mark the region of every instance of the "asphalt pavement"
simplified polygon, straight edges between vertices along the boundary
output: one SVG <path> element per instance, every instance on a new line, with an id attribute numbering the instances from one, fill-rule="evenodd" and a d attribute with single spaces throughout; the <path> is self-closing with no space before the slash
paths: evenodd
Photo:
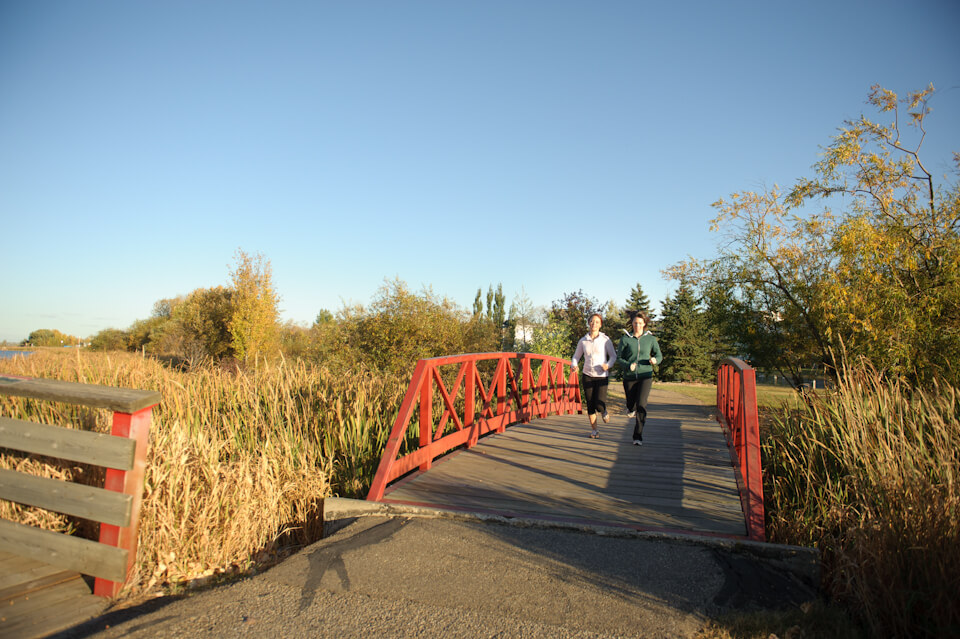
<path id="1" fill-rule="evenodd" d="M 325 503 L 325 538 L 263 573 L 185 596 L 156 599 L 135 607 L 115 611 L 58 635 L 62 638 L 259 637 L 607 637 L 692 637 L 710 619 L 730 611 L 782 609 L 816 599 L 818 557 L 815 550 L 716 538 L 639 532 L 623 529 L 559 525 L 337 499 Z"/>

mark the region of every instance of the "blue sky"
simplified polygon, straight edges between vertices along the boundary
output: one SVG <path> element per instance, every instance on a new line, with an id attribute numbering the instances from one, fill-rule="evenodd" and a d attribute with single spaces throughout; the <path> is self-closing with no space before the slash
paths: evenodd
<path id="1" fill-rule="evenodd" d="M 960 7 L 956 0 L 757 2 L 378 1 L 330 2 L 24 1 L 0 1 L 0 232 L 3 238 L 0 339 L 20 340 L 39 327 L 85 336 L 148 317 L 156 300 L 226 283 L 237 248 L 269 258 L 285 319 L 308 324 L 322 307 L 335 311 L 345 303 L 368 303 L 386 278 L 399 277 L 416 290 L 426 285 L 469 309 L 477 289 L 502 282 L 508 303 L 522 288 L 535 305 L 545 305 L 571 291 L 622 303 L 638 281 L 655 304 L 676 287 L 659 272 L 687 256 L 712 256 L 719 237 L 709 231 L 713 202 L 736 191 L 790 183 L 810 170 L 842 121 L 865 112 L 868 89 L 875 82 L 900 93 L 936 85 L 925 153 L 937 176 L 951 172 L 950 156 L 960 149 Z"/>

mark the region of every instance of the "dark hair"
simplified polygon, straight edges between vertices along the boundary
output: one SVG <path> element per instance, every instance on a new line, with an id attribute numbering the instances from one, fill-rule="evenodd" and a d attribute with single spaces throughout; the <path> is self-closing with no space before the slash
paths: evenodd
<path id="1" fill-rule="evenodd" d="M 634 311 L 630 313 L 630 321 L 631 327 L 633 321 L 637 316 L 643 319 L 645 327 L 647 327 L 651 324 L 648 316 L 645 312 L 641 311 Z"/>

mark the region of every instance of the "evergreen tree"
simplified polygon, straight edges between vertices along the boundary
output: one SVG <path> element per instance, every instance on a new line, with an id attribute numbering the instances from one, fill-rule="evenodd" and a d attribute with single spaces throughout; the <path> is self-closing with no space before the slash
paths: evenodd
<path id="1" fill-rule="evenodd" d="M 643 290 L 641 284 L 637 283 L 635 287 L 631 290 L 630 294 L 625 303 L 623 314 L 625 321 L 629 322 L 630 316 L 638 311 L 644 312 L 652 324 L 655 319 L 655 315 L 651 308 L 651 305 L 648 297 Z"/>
<path id="2" fill-rule="evenodd" d="M 667 381 L 693 381 L 710 382 L 714 376 L 712 355 L 716 341 L 715 332 L 707 321 L 707 317 L 700 308 L 700 301 L 695 295 L 690 285 L 686 281 L 682 281 L 674 297 L 667 296 L 663 304 L 663 317 L 660 323 L 659 339 L 664 361 L 659 370 L 660 377 Z"/>
<path id="3" fill-rule="evenodd" d="M 502 329 L 503 324 L 505 320 L 505 297 L 502 288 L 502 283 L 498 283 L 498 286 L 494 294 L 493 302 L 493 310 L 491 318 L 498 331 Z"/>

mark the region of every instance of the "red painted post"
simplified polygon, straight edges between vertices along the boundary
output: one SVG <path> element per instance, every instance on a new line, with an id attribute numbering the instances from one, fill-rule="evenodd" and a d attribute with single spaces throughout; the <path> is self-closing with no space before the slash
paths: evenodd
<path id="1" fill-rule="evenodd" d="M 497 403 L 496 415 L 500 416 L 506 413 L 506 391 L 507 369 L 510 365 L 510 360 L 507 354 L 501 354 L 500 360 L 497 368 L 495 384 Z M 501 433 L 505 431 L 505 425 L 501 422 L 495 431 Z"/>
<path id="2" fill-rule="evenodd" d="M 747 514 L 748 522 L 748 528 L 751 538 L 760 541 L 765 541 L 763 489 L 762 482 L 761 446 L 756 398 L 756 374 L 754 369 L 750 368 L 743 371 L 743 383 L 744 395 L 742 403 L 742 410 L 744 418 L 743 449 L 744 468 L 746 469 L 745 478 L 749 495 L 750 510 Z"/>
<path id="3" fill-rule="evenodd" d="M 101 522 L 99 542 L 103 544 L 126 549 L 128 553 L 126 574 L 128 578 L 136 561 L 139 525 L 139 514 L 141 506 L 152 412 L 152 406 L 131 414 L 114 411 L 111 435 L 135 439 L 135 454 L 133 468 L 128 471 L 107 468 L 104 489 L 131 495 L 131 516 L 130 525 L 122 527 Z M 124 583 L 96 577 L 94 587 L 94 595 L 111 598 L 117 596 Z"/>
<path id="4" fill-rule="evenodd" d="M 475 361 L 467 361 L 462 364 L 466 369 L 465 379 L 464 412 L 463 427 L 471 432 L 467 441 L 467 447 L 470 448 L 476 444 L 479 438 L 479 423 L 476 419 L 475 401 L 476 391 L 476 378 L 478 373 Z"/>
<path id="5" fill-rule="evenodd" d="M 522 423 L 529 423 L 531 419 L 530 398 L 530 393 L 532 382 L 532 376 L 531 365 L 529 356 L 523 356 L 522 363 L 522 418 Z"/>
<path id="6" fill-rule="evenodd" d="M 422 449 L 428 446 L 432 443 L 433 428 L 432 413 L 432 394 L 435 370 L 432 366 L 427 369 L 427 373 L 424 377 L 420 391 L 420 426 L 420 448 Z M 432 466 L 432 456 L 428 456 L 419 467 L 421 471 L 428 471 Z"/>

